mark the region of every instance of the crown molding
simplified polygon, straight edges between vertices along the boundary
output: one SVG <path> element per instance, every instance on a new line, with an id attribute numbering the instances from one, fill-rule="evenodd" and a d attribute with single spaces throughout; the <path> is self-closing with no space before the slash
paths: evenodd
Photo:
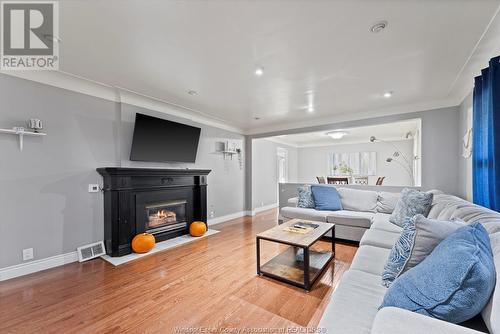
<path id="1" fill-rule="evenodd" d="M 164 113 L 170 115 L 187 119 L 205 125 L 214 127 L 235 133 L 244 135 L 245 131 L 241 128 L 232 125 L 223 120 L 211 116 L 199 111 L 180 105 L 149 96 L 121 87 L 116 87 L 102 83 L 61 71 L 0 71 L 0 73 L 11 76 L 59 88 L 91 96 L 118 103 L 124 103 Z"/>

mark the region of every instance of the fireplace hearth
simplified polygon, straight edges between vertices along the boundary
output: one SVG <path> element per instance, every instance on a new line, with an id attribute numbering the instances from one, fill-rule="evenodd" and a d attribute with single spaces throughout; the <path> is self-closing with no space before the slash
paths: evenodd
<path id="1" fill-rule="evenodd" d="M 123 256 L 132 252 L 130 244 L 133 237 L 137 234 L 146 232 L 154 235 L 157 242 L 165 240 L 189 233 L 189 224 L 195 221 L 206 221 L 207 217 L 206 190 L 207 185 L 206 180 L 209 170 L 194 170 L 126 168 L 109 168 L 98 168 L 97 171 L 103 176 L 104 184 L 104 237 L 107 254 L 111 256 Z"/>

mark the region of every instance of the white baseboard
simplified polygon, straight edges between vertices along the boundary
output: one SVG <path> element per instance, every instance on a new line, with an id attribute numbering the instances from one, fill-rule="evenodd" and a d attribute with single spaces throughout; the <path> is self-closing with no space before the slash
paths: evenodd
<path id="1" fill-rule="evenodd" d="M 68 253 L 54 256 L 43 259 L 28 262 L 3 268 L 0 269 L 0 281 L 2 281 L 21 276 L 37 272 L 55 267 L 74 262 L 78 261 L 78 256 L 76 251 Z"/>
<path id="2" fill-rule="evenodd" d="M 279 207 L 279 205 L 278 203 L 275 203 L 267 205 L 260 207 L 258 207 L 251 211 L 248 211 L 248 215 L 253 216 L 254 216 L 259 213 L 263 211 L 269 210 L 272 209 Z"/>
<path id="3" fill-rule="evenodd" d="M 241 212 L 237 212 L 230 214 L 214 218 L 208 219 L 208 225 L 210 226 L 222 223 L 233 219 L 240 218 L 244 216 L 250 215 L 249 213 L 248 215 L 248 211 L 239 211 Z"/>

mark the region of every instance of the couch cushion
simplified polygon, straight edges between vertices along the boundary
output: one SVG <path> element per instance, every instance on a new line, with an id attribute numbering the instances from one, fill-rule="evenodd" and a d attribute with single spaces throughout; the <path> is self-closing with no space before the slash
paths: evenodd
<path id="1" fill-rule="evenodd" d="M 343 209 L 345 210 L 367 212 L 377 212 L 377 207 L 378 193 L 374 191 L 361 190 L 355 189 L 345 188 L 339 187 L 338 190 L 341 200 Z"/>
<path id="2" fill-rule="evenodd" d="M 354 258 L 350 267 L 350 269 L 357 270 L 372 274 L 379 276 L 381 275 L 385 264 L 391 250 L 384 248 L 376 247 L 368 245 L 363 246 L 359 247 Z"/>
<path id="3" fill-rule="evenodd" d="M 405 262 L 401 272 L 402 273 L 414 267 L 424 260 L 434 249 L 438 244 L 452 234 L 457 230 L 466 225 L 463 221 L 454 219 L 450 221 L 443 221 L 425 218 L 423 215 L 418 215 L 412 218 L 414 221 L 414 234 L 410 244 L 409 256 Z"/>
<path id="4" fill-rule="evenodd" d="M 394 281 L 384 297 L 384 301 L 381 307 L 392 306 L 398 307 L 454 323 L 460 323 L 472 318 L 481 312 L 486 305 L 493 291 L 495 283 L 495 270 L 489 237 L 483 226 L 480 223 L 462 227 L 439 244 L 427 258 L 411 270 L 406 272 Z"/>
<path id="5" fill-rule="evenodd" d="M 394 244 L 399 237 L 400 233 L 394 233 L 386 231 L 379 230 L 373 229 L 368 229 L 360 240 L 360 246 L 365 245 L 369 245 L 389 249 L 391 249 Z"/>
<path id="6" fill-rule="evenodd" d="M 402 228 L 397 225 L 390 222 L 389 219 L 390 214 L 378 213 L 373 217 L 373 223 L 372 221 L 371 229 L 375 229 L 385 231 L 396 233 L 401 233 L 402 229 Z"/>
<path id="7" fill-rule="evenodd" d="M 496 282 L 495 289 L 488 303 L 482 312 L 482 317 L 489 330 L 493 334 L 500 334 L 500 231 L 489 235 L 490 243 L 492 250 L 493 254 L 493 258 L 495 266 L 496 276 Z"/>
<path id="8" fill-rule="evenodd" d="M 379 192 L 378 194 L 377 207 L 377 212 L 383 213 L 390 214 L 393 212 L 396 205 L 400 197 L 400 193 L 383 192 Z"/>
<path id="9" fill-rule="evenodd" d="M 280 212 L 282 217 L 286 218 L 295 219 L 293 218 L 308 220 L 318 221 L 323 222 L 327 222 L 327 217 L 334 212 L 332 211 L 322 211 L 313 209 L 293 207 L 283 207 Z"/>
<path id="10" fill-rule="evenodd" d="M 326 333 L 345 334 L 369 334 L 375 317 L 386 290 L 380 283 L 380 276 L 375 275 L 356 270 L 349 270 L 343 276 L 340 281 L 338 286 L 333 294 L 329 303 L 318 326 L 325 329 Z"/>
<path id="11" fill-rule="evenodd" d="M 428 214 L 433 202 L 433 194 L 419 191 L 414 189 L 406 188 L 401 192 L 401 196 L 397 203 L 395 208 L 389 220 L 394 223 L 402 227 L 403 224 L 406 218 L 410 218 L 417 214 L 421 214 L 427 217 Z"/>
<path id="12" fill-rule="evenodd" d="M 339 211 L 334 211 L 329 214 L 327 218 L 327 222 L 338 224 L 338 225 L 355 226 L 369 228 L 371 225 L 374 215 L 373 213 L 341 210 Z"/>
<path id="13" fill-rule="evenodd" d="M 312 185 L 311 188 L 315 205 L 315 210 L 321 210 L 334 211 L 343 209 L 339 194 L 335 187 L 330 186 Z"/>

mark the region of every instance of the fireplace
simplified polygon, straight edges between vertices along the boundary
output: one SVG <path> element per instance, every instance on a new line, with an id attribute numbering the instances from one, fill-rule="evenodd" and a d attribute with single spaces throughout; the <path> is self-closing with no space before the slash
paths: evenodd
<path id="1" fill-rule="evenodd" d="M 107 253 L 112 256 L 121 256 L 131 253 L 131 241 L 134 236 L 144 232 L 153 234 L 157 242 L 165 240 L 189 233 L 189 225 L 194 221 L 201 221 L 206 222 L 207 217 L 206 190 L 206 176 L 211 170 L 191 170 L 120 168 L 100 168 L 96 170 L 103 176 L 104 184 L 104 237 Z"/>

